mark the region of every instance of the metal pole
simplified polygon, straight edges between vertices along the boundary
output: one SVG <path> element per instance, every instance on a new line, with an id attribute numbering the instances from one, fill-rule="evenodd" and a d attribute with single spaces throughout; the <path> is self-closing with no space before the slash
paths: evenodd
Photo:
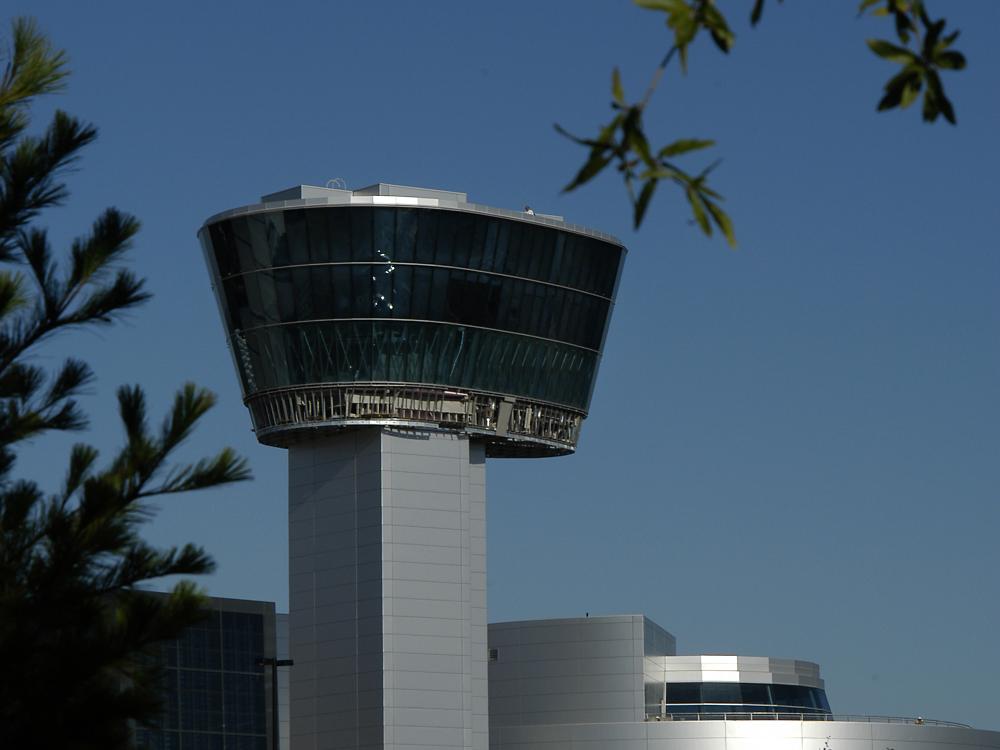
<path id="1" fill-rule="evenodd" d="M 278 687 L 278 667 L 291 666 L 295 663 L 290 659 L 278 659 L 271 657 L 263 657 L 257 660 L 257 664 L 261 666 L 270 666 L 272 671 L 272 750 L 280 750 L 280 733 L 279 710 Z"/>
<path id="2" fill-rule="evenodd" d="M 280 735 L 279 730 L 279 718 L 278 681 L 278 665 L 276 660 L 272 660 L 272 666 L 271 668 L 272 676 L 272 746 L 273 750 L 279 750 Z"/>

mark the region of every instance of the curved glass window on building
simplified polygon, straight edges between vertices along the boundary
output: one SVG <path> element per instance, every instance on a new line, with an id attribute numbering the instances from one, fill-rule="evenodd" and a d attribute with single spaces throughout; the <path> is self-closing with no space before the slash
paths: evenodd
<path id="1" fill-rule="evenodd" d="M 797 685 L 743 683 L 705 683 L 667 683 L 665 693 L 666 713 L 675 715 L 698 714 L 756 713 L 760 712 L 798 714 L 830 714 L 831 710 L 824 689 Z"/>
<path id="2" fill-rule="evenodd" d="M 216 251 L 220 274 L 224 277 L 242 272 L 295 265 L 386 261 L 456 267 L 541 281 L 609 297 L 613 295 L 621 257 L 621 247 L 592 237 L 503 218 L 458 211 L 404 208 L 323 207 L 256 213 L 223 220 L 210 226 L 211 241 Z"/>
<path id="3" fill-rule="evenodd" d="M 623 252 L 619 245 L 570 231 L 471 212 L 433 209 L 326 206 L 251 213 L 210 223 L 206 240 L 218 271 L 219 294 L 246 394 L 303 385 L 370 382 L 419 384 L 511 395 L 587 412 Z"/>
<path id="4" fill-rule="evenodd" d="M 379 184 L 353 191 L 303 186 L 264 196 L 260 204 L 230 210 L 209 219 L 199 232 L 229 342 L 258 439 L 270 445 L 289 445 L 305 431 L 333 432 L 357 424 L 413 424 L 463 432 L 485 443 L 488 456 L 560 455 L 573 451 L 589 407 L 625 252 L 621 242 L 601 232 L 567 223 L 559 217 L 493 208 L 469 202 L 465 193 Z"/>
<path id="5" fill-rule="evenodd" d="M 666 713 L 676 717 L 758 713 L 800 715 L 827 715 L 831 713 L 825 690 L 801 685 L 782 685 L 755 683 L 723 682 L 676 682 L 663 684 L 647 683 L 646 688 L 646 713 L 652 715 Z"/>

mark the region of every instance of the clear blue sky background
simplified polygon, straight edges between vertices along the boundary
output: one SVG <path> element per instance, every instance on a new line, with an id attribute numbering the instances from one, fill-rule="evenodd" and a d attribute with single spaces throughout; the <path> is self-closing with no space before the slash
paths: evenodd
<path id="1" fill-rule="evenodd" d="M 489 604 L 491 620 L 643 611 L 676 634 L 681 651 L 793 656 L 821 662 L 835 711 L 933 716 L 998 728 L 1000 513 L 1000 243 L 997 233 L 1000 112 L 1000 3 L 990 0 L 930 4 L 960 27 L 970 70 L 947 78 L 960 126 L 924 126 L 917 112 L 875 114 L 882 83 L 894 70 L 865 49 L 864 38 L 889 33 L 886 23 L 855 18 L 855 2 L 769 2 L 763 25 L 751 31 L 748 2 L 728 2 L 738 41 L 728 58 L 706 42 L 695 46 L 687 79 L 670 70 L 648 113 L 648 131 L 660 143 L 681 136 L 716 137 L 724 162 L 714 175 L 739 232 L 738 253 L 696 231 L 676 191 L 662 189 L 641 232 L 633 233 L 623 188 L 611 174 L 567 197 L 558 193 L 585 155 L 551 129 L 554 121 L 586 134 L 608 117 L 610 68 L 620 65 L 629 95 L 638 96 L 669 40 L 659 17 L 624 2 L 91 3 L 12 0 L 5 14 L 33 14 L 73 61 L 70 88 L 35 109 L 41 119 L 56 105 L 98 124 L 102 134 L 71 179 L 72 201 L 43 217 L 54 238 L 65 243 L 110 204 L 137 214 L 145 224 L 132 261 L 157 296 L 122 327 L 59 339 L 38 356 L 44 364 L 70 353 L 89 357 L 100 377 L 86 404 L 94 417 L 89 439 L 109 452 L 120 440 L 112 399 L 118 383 L 144 383 L 159 415 L 177 386 L 189 379 L 216 390 L 221 400 L 184 451 L 191 458 L 229 443 L 251 459 L 254 483 L 168 500 L 148 529 L 156 543 L 201 542 L 218 560 L 218 572 L 203 582 L 212 594 L 287 601 L 286 454 L 254 443 L 194 234 L 206 216 L 288 186 L 343 177 L 352 188 L 382 181 L 467 191 L 475 202 L 554 213 L 620 235 L 630 250 L 592 408 L 577 456 L 539 461 L 492 461 L 489 466 Z M 22 457 L 20 472 L 51 483 L 62 474 L 70 439 L 43 439 Z"/>

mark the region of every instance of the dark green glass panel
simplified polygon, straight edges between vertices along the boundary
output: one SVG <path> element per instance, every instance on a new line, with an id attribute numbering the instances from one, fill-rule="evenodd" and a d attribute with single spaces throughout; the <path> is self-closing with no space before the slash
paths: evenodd
<path id="1" fill-rule="evenodd" d="M 474 233 L 475 215 L 464 212 L 456 212 L 450 215 L 451 221 L 454 227 L 454 249 L 452 265 L 465 268 L 473 267 L 470 262 L 471 249 Z"/>
<path id="2" fill-rule="evenodd" d="M 437 242 L 437 229 L 439 213 L 434 211 L 419 211 L 418 216 L 418 228 L 416 240 L 416 253 L 415 258 L 416 262 L 433 264 L 435 260 L 435 250 Z"/>
<path id="3" fill-rule="evenodd" d="M 397 209 L 396 214 L 396 223 L 395 246 L 393 252 L 392 260 L 398 262 L 410 262 L 414 260 L 418 222 L 417 209 Z"/>
<path id="4" fill-rule="evenodd" d="M 334 317 L 351 317 L 352 313 L 351 275 L 353 266 L 331 266 L 328 271 L 331 286 L 330 292 L 333 302 Z"/>
<path id="5" fill-rule="evenodd" d="M 823 689 L 792 685 L 744 683 L 667 683 L 666 689 L 667 712 L 705 712 L 776 711 L 821 713 L 831 711 Z M 710 706 L 700 704 L 716 704 Z"/>
<path id="6" fill-rule="evenodd" d="M 500 221 L 498 228 L 496 245 L 492 264 L 484 269 L 490 271 L 500 273 L 504 273 L 509 249 L 512 229 L 516 226 L 510 222 Z"/>
<path id="7" fill-rule="evenodd" d="M 546 280 L 550 278 L 554 252 L 555 241 L 558 233 L 551 230 L 540 230 L 536 236 L 536 242 L 534 252 L 538 264 L 537 269 L 531 276 L 531 278 Z"/>
<path id="8" fill-rule="evenodd" d="M 393 302 L 392 317 L 399 318 L 417 317 L 412 314 L 412 299 L 414 266 L 396 265 L 392 271 L 393 277 L 392 281 L 393 287 Z"/>
<path id="9" fill-rule="evenodd" d="M 233 272 L 263 267 L 254 260 L 248 217 L 241 217 L 231 220 L 235 242 L 234 251 L 236 255 L 224 264 L 233 267 Z M 266 267 L 273 266 L 269 257 Z"/>
<path id="10" fill-rule="evenodd" d="M 222 672 L 180 669 L 179 673 L 180 713 L 180 724 L 182 729 L 219 732 L 223 730 L 222 689 Z"/>
<path id="11" fill-rule="evenodd" d="M 553 249 L 552 261 L 549 273 L 546 280 L 551 281 L 555 283 L 563 272 L 562 270 L 564 262 L 565 248 L 567 237 L 567 233 L 557 233 Z"/>
<path id="12" fill-rule="evenodd" d="M 306 384 L 364 382 L 408 382 L 501 393 L 552 402 L 586 411 L 597 361 L 596 353 L 547 341 L 493 331 L 459 326 L 386 320 L 382 321 L 342 321 L 274 326 L 245 333 L 248 368 L 243 369 L 248 392 Z"/>
<path id="13" fill-rule="evenodd" d="M 479 267 L 486 271 L 492 270 L 494 266 L 500 222 L 495 219 L 486 219 L 486 230 L 482 253 L 482 259 Z"/>
<path id="14" fill-rule="evenodd" d="M 472 235 L 470 240 L 468 266 L 473 269 L 481 269 L 483 260 L 483 255 L 486 239 L 488 219 L 480 215 L 475 215 L 472 227 Z"/>
<path id="15" fill-rule="evenodd" d="M 305 215 L 309 241 L 309 262 L 322 262 L 330 260 L 328 256 L 333 242 L 330 235 L 329 222 L 337 212 L 327 211 L 304 210 L 301 212 Z M 336 245 L 341 244 L 337 241 Z"/>
<path id="16" fill-rule="evenodd" d="M 437 222 L 436 247 L 434 258 L 436 265 L 459 265 L 456 259 L 456 215 L 449 213 L 439 213 Z"/>
<path id="17" fill-rule="evenodd" d="M 288 264 L 300 264 L 310 262 L 310 243 L 305 210 L 291 210 L 284 213 L 286 237 L 288 252 Z"/>
<path id="18" fill-rule="evenodd" d="M 479 326 L 549 338 L 597 350 L 601 344 L 610 304 L 604 299 L 530 281 L 447 268 L 434 268 L 383 263 L 279 268 L 231 277 L 223 283 L 230 318 L 238 328 L 245 329 L 265 324 L 303 321 L 313 319 L 389 317 L 439 321 Z"/>
<path id="19" fill-rule="evenodd" d="M 263 213 L 223 220 L 207 228 L 221 276 L 279 266 L 305 263 L 377 261 L 414 262 L 478 269 L 554 283 L 611 297 L 623 249 L 615 245 L 582 235 L 518 221 L 484 217 L 466 212 L 408 208 L 320 207 Z"/>
<path id="20" fill-rule="evenodd" d="M 327 227 L 327 234 L 329 238 L 329 245 L 325 247 L 315 247 L 313 253 L 313 262 L 346 262 L 352 260 L 352 232 L 351 211 L 347 209 L 338 209 L 334 210 L 315 210 L 320 215 L 326 214 L 328 218 Z"/>
<path id="21" fill-rule="evenodd" d="M 366 208 L 359 208 L 350 210 L 351 240 L 351 261 L 370 261 L 374 259 L 373 240 L 373 210 Z"/>

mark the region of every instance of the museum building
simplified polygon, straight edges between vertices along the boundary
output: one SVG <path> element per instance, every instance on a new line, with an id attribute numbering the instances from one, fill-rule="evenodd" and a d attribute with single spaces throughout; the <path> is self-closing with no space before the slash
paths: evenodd
<path id="1" fill-rule="evenodd" d="M 288 452 L 289 558 L 289 738 L 293 750 L 460 748 L 518 750 L 731 750 L 746 748 L 1000 748 L 1000 735 L 932 722 L 845 721 L 831 712 L 816 664 L 782 659 L 675 655 L 673 637 L 642 616 L 486 624 L 486 459 L 559 456 L 574 452 L 590 405 L 625 256 L 624 245 L 611 235 L 528 209 L 515 211 L 473 203 L 465 193 L 380 183 L 356 190 L 300 185 L 209 217 L 198 233 L 243 398 L 258 441 Z"/>

